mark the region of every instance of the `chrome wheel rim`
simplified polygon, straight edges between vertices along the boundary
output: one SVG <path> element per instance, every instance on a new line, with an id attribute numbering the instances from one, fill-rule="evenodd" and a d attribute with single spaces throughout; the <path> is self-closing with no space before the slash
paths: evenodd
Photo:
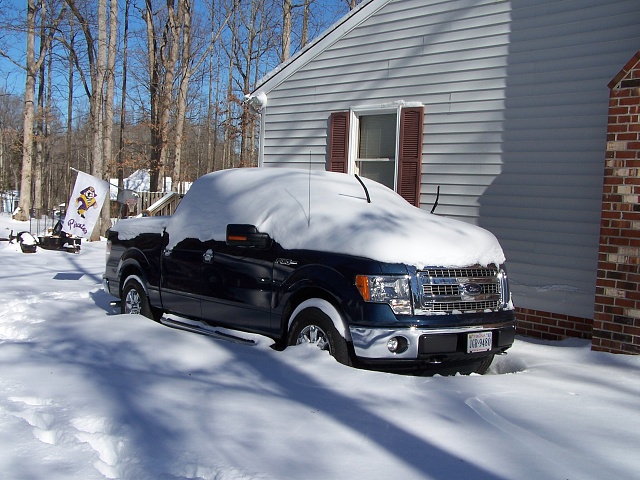
<path id="1" fill-rule="evenodd" d="M 297 339 L 296 345 L 309 343 L 315 345 L 322 350 L 330 350 L 330 346 L 327 335 L 321 328 L 316 325 L 309 325 L 304 328 L 300 333 Z"/>
<path id="2" fill-rule="evenodd" d="M 125 314 L 141 314 L 141 298 L 136 289 L 130 289 L 126 296 L 125 303 Z"/>

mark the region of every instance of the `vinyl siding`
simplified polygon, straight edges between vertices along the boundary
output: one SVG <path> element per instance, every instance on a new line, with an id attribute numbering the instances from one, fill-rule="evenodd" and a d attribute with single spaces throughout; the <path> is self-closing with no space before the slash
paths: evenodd
<path id="1" fill-rule="evenodd" d="M 423 103 L 425 108 L 420 202 L 429 210 L 439 185 L 442 189 L 437 213 L 481 225 L 497 235 L 505 250 L 518 306 L 590 318 L 593 311 L 605 149 L 609 82 L 640 46 L 640 3 L 636 0 L 517 0 L 511 1 L 477 0 L 438 1 L 428 0 L 372 0 L 342 25 L 341 35 L 328 36 L 321 48 L 311 48 L 288 69 L 266 80 L 263 87 L 268 96 L 261 160 L 265 167 L 296 164 L 325 169 L 327 158 L 327 133 L 330 112 L 402 101 Z"/>

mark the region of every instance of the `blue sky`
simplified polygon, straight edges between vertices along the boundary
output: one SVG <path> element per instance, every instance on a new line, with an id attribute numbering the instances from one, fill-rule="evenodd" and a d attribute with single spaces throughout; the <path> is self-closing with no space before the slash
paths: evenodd
<path id="1" fill-rule="evenodd" d="M 0 56 L 0 91 L 21 95 L 24 89 L 24 71 L 13 63 Z M 24 62 L 25 40 L 23 36 L 11 34 L 9 30 L 0 26 L 0 47 L 12 57 L 22 63 Z M 316 14 L 325 17 L 328 26 L 340 16 L 348 12 L 347 0 L 315 0 Z M 0 10 L 3 16 L 9 14 L 21 21 L 26 17 L 26 0 L 0 0 Z M 124 12 L 124 7 L 120 5 L 120 14 Z M 136 12 L 132 10 L 132 17 L 137 17 Z M 66 71 L 60 74 L 66 79 Z"/>

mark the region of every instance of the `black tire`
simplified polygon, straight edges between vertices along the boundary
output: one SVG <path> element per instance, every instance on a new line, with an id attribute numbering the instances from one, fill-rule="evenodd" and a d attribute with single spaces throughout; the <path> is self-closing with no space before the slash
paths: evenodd
<path id="1" fill-rule="evenodd" d="M 486 373 L 494 359 L 494 355 L 490 355 L 483 359 L 475 369 L 474 372 L 481 375 Z"/>
<path id="2" fill-rule="evenodd" d="M 120 305 L 122 314 L 140 314 L 155 321 L 159 321 L 163 313 L 158 309 L 151 306 L 145 290 L 137 278 L 129 277 L 131 278 L 126 279 L 121 296 L 121 303 Z"/>
<path id="3" fill-rule="evenodd" d="M 330 318 L 318 308 L 314 307 L 309 307 L 299 312 L 296 316 L 292 323 L 288 338 L 288 345 L 297 345 L 305 343 L 313 343 L 323 350 L 326 350 L 340 363 L 351 366 L 352 361 L 346 340 L 339 334 Z"/>

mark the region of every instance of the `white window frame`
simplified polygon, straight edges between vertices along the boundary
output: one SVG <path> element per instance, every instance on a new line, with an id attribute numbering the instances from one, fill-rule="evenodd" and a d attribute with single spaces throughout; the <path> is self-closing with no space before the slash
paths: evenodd
<path id="1" fill-rule="evenodd" d="M 391 105 L 387 104 L 351 107 L 350 109 L 348 167 L 348 174 L 355 174 L 355 165 L 358 158 L 360 118 L 362 116 L 371 115 L 396 114 L 395 149 L 395 156 L 394 161 L 395 165 L 394 172 L 394 191 L 397 191 L 400 132 L 400 126 L 401 112 L 404 105 L 400 103 L 395 103 Z"/>

